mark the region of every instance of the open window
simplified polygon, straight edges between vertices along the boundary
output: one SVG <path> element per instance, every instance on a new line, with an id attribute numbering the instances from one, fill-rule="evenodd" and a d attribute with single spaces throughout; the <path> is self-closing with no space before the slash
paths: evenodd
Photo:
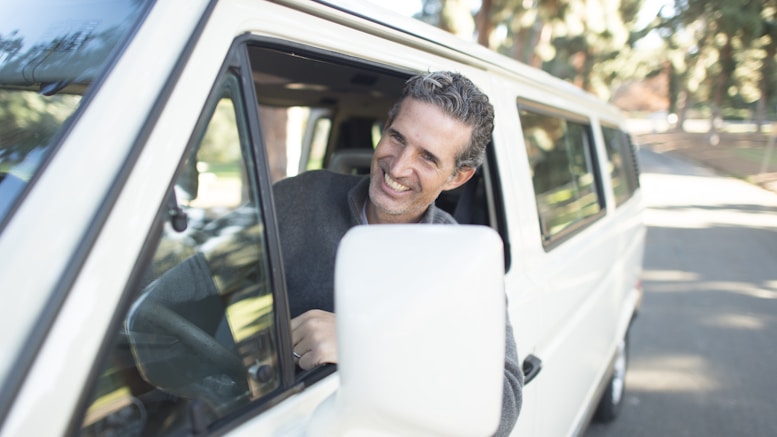
<path id="1" fill-rule="evenodd" d="M 340 54 L 300 47 L 285 47 L 269 41 L 248 46 L 248 50 L 260 111 L 260 123 L 276 127 L 262 130 L 274 181 L 306 170 L 325 169 L 348 174 L 368 174 L 372 153 L 380 138 L 390 109 L 398 99 L 405 82 L 414 72 L 392 69 L 387 66 L 352 60 Z M 487 225 L 499 231 L 505 243 L 506 262 L 509 267 L 509 248 L 504 221 L 493 146 L 488 146 L 486 163 L 467 184 L 449 192 L 444 192 L 437 201 L 437 206 L 449 212 L 459 223 Z"/>
<path id="2" fill-rule="evenodd" d="M 368 174 L 371 155 L 380 138 L 390 109 L 399 97 L 405 81 L 415 72 L 393 70 L 385 66 L 355 61 L 338 54 L 298 47 L 284 48 L 271 42 L 249 46 L 248 51 L 263 125 L 274 124 L 278 127 L 263 131 L 274 180 L 294 175 L 302 171 L 322 168 L 349 174 Z M 436 205 L 451 213 L 462 223 L 498 226 L 493 198 L 494 190 L 486 184 L 489 167 L 487 163 L 467 185 L 441 196 Z"/>

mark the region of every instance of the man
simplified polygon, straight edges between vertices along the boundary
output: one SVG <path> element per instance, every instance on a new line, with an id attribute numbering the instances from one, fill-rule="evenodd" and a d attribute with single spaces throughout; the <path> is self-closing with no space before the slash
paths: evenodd
<path id="1" fill-rule="evenodd" d="M 459 73 L 435 72 L 413 77 L 406 84 L 400 99 L 390 111 L 383 134 L 374 152 L 369 177 L 342 175 L 324 171 L 309 172 L 278 182 L 274 189 L 289 295 L 294 353 L 301 368 L 309 369 L 322 364 L 337 362 L 333 282 L 335 254 L 340 240 L 349 228 L 361 224 L 414 223 L 457 223 L 450 215 L 433 204 L 442 191 L 457 188 L 469 180 L 483 160 L 486 146 L 492 136 L 494 112 L 487 96 Z M 518 362 L 512 329 L 508 319 L 507 332 L 503 410 L 498 435 L 507 435 L 513 427 L 520 409 L 523 378 Z"/>

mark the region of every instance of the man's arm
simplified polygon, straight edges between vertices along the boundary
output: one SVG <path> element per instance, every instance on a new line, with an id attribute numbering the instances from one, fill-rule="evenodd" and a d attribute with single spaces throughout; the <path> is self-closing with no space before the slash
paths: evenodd
<path id="1" fill-rule="evenodd" d="M 517 354 L 517 350 L 509 315 L 506 314 L 506 336 L 504 378 L 503 397 L 502 415 L 498 429 L 495 435 L 500 437 L 509 435 L 516 423 L 519 415 L 522 404 L 522 389 L 524 381 L 524 377 Z"/>

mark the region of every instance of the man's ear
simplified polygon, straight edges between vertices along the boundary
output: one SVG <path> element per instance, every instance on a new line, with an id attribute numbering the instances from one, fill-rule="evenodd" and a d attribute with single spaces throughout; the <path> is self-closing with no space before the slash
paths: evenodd
<path id="1" fill-rule="evenodd" d="M 476 172 L 476 168 L 470 167 L 462 167 L 457 170 L 455 175 L 450 179 L 446 183 L 443 188 L 443 191 L 451 190 L 457 188 L 467 182 Z"/>

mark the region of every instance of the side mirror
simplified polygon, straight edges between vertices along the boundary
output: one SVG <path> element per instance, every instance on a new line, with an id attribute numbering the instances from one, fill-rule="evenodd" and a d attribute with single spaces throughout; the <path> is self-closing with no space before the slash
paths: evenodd
<path id="1" fill-rule="evenodd" d="M 431 225 L 373 225 L 353 228 L 343 239 L 338 250 L 335 274 L 335 306 L 337 317 L 340 389 L 317 409 L 309 424 L 308 435 L 325 436 L 365 432 L 377 435 L 436 435 L 463 436 L 492 435 L 497 429 L 501 414 L 505 341 L 505 302 L 502 240 L 491 228 L 479 226 Z"/>

